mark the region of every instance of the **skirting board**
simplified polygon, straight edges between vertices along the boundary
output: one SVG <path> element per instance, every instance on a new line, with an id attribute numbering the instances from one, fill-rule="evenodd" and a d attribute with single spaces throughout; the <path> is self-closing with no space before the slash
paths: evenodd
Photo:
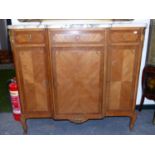
<path id="1" fill-rule="evenodd" d="M 143 105 L 142 111 L 144 109 L 154 109 L 155 111 L 155 105 L 149 104 L 151 105 Z M 136 105 L 136 110 L 140 109 L 139 108 L 139 105 Z"/>

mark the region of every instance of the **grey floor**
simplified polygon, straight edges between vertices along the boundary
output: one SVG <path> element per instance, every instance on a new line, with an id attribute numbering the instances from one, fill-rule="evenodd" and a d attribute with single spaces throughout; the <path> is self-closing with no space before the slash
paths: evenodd
<path id="1" fill-rule="evenodd" d="M 67 121 L 55 121 L 51 119 L 31 119 L 27 121 L 28 126 L 29 130 L 28 129 L 28 134 L 33 135 L 85 135 L 154 135 L 155 133 L 155 125 L 152 124 L 152 120 L 154 111 L 152 110 L 143 110 L 140 114 L 138 111 L 138 116 L 134 128 L 131 132 L 128 127 L 129 123 L 129 118 L 125 117 L 107 117 L 101 120 L 90 120 L 82 124 L 75 124 L 71 122 Z M 23 134 L 23 132 L 20 123 L 13 120 L 12 115 L 11 113 L 0 113 L 0 135 L 19 135 Z"/>

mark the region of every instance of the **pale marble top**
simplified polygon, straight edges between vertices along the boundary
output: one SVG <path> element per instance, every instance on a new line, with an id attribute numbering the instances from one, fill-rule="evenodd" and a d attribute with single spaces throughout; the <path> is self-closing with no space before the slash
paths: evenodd
<path id="1" fill-rule="evenodd" d="M 115 27 L 147 27 L 149 20 L 134 20 L 132 21 L 107 21 L 103 22 L 99 21 L 86 23 L 78 22 L 68 22 L 68 23 L 63 21 L 62 23 L 61 21 L 59 22 L 46 21 L 42 22 L 29 22 L 21 23 L 23 22 L 13 25 L 9 25 L 8 28 L 11 29 L 21 29 L 38 28 L 98 28 Z"/>

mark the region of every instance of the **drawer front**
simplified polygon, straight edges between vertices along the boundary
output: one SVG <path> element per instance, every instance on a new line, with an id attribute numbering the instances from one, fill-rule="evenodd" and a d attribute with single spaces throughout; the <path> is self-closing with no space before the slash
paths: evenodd
<path id="1" fill-rule="evenodd" d="M 15 34 L 15 42 L 18 44 L 43 44 L 45 41 L 45 36 L 44 31 L 16 31 Z"/>
<path id="2" fill-rule="evenodd" d="M 140 40 L 140 30 L 138 29 L 134 29 L 132 30 L 111 30 L 109 36 L 109 41 L 112 43 L 125 43 L 130 42 L 128 43 L 133 42 L 139 42 Z"/>
<path id="3" fill-rule="evenodd" d="M 66 44 L 71 43 L 104 43 L 104 39 L 105 39 L 104 35 L 104 31 L 93 32 L 85 31 L 87 32 L 79 31 L 68 31 L 64 32 L 64 31 L 62 32 L 52 32 L 51 34 L 52 42 L 57 44 L 61 43 L 65 44 L 66 42 Z"/>

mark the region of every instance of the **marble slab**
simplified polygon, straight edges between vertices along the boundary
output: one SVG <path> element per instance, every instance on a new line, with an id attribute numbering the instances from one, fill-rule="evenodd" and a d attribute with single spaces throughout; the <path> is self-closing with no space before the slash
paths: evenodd
<path id="1" fill-rule="evenodd" d="M 87 22 L 77 21 L 79 20 L 73 22 L 69 21 L 70 22 L 66 21 L 66 23 L 63 19 L 63 21 L 56 20 L 58 21 L 52 21 L 34 22 L 20 22 L 14 25 L 10 25 L 9 24 L 8 29 L 23 29 L 40 28 L 73 28 L 98 28 L 115 27 L 147 27 L 148 23 L 148 20 L 141 20 L 123 21 L 93 21 L 93 20 L 86 23 Z"/>

